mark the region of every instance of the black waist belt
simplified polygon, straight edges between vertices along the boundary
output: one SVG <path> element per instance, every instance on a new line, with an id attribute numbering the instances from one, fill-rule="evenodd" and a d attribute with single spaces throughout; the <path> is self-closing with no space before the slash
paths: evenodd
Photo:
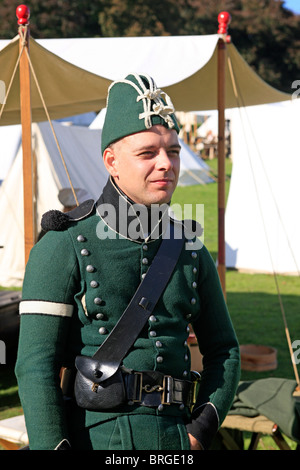
<path id="1" fill-rule="evenodd" d="M 135 371 L 129 374 L 124 374 L 124 380 L 129 404 L 138 404 L 141 406 L 150 406 L 159 407 L 165 405 L 176 404 L 182 407 L 186 406 L 191 407 L 195 401 L 197 380 L 195 382 L 177 379 L 159 372 L 153 371 L 143 371 L 139 372 Z"/>
<path id="2" fill-rule="evenodd" d="M 185 406 L 190 408 L 195 404 L 197 392 L 197 387 L 200 381 L 200 374 L 191 370 L 192 377 L 192 381 L 178 379 L 156 371 L 132 371 L 128 372 L 121 367 L 123 380 L 126 392 L 127 404 L 154 407 L 160 407 L 166 405 L 176 404 L 183 408 Z M 61 385 L 65 398 L 73 398 L 75 369 L 64 369 Z"/>

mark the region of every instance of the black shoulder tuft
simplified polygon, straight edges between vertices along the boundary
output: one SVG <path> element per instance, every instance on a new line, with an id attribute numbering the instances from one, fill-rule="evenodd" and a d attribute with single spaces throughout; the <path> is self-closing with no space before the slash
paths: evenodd
<path id="1" fill-rule="evenodd" d="M 43 231 L 47 232 L 51 230 L 56 231 L 61 231 L 65 230 L 69 227 L 72 222 L 76 222 L 88 216 L 93 212 L 94 204 L 94 200 L 90 199 L 85 201 L 71 211 L 64 213 L 58 210 L 50 210 L 43 215 L 41 221 L 41 226 Z"/>
<path id="2" fill-rule="evenodd" d="M 61 231 L 65 230 L 69 226 L 70 220 L 67 214 L 59 211 L 57 210 L 51 210 L 43 214 L 41 221 L 41 226 L 43 230 L 47 232 L 51 230 L 57 231 Z"/>

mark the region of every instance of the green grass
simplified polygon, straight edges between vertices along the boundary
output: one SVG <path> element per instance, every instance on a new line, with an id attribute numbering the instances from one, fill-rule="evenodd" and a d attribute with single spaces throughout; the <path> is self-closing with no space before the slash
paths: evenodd
<path id="1" fill-rule="evenodd" d="M 16 381 L 13 370 L 13 366 L 14 365 L 10 364 L 5 366 L 2 365 L 0 369 L 0 420 L 12 417 L 22 413 L 22 409 L 20 403 L 18 393 L 18 389 Z"/>
<path id="2" fill-rule="evenodd" d="M 253 343 L 271 346 L 277 349 L 278 366 L 276 370 L 267 372 L 250 372 L 242 371 L 242 380 L 253 380 L 262 376 L 269 377 L 273 376 L 291 379 L 295 378 L 286 337 L 283 319 L 273 276 L 264 275 L 243 274 L 229 270 L 226 277 L 227 303 L 239 340 L 241 344 Z M 278 282 L 287 322 L 292 342 L 300 337 L 299 306 L 300 278 L 278 276 Z"/>
<path id="3" fill-rule="evenodd" d="M 274 279 L 273 275 L 253 274 L 246 274 L 228 269 L 226 276 L 226 289 L 228 306 L 240 344 L 254 343 L 272 346 L 277 349 L 278 359 L 278 366 L 276 370 L 267 372 L 254 372 L 242 371 L 241 380 L 253 380 L 273 376 L 294 379 L 294 373 L 288 347 Z M 215 260 L 217 253 L 217 184 L 213 183 L 204 186 L 178 187 L 174 194 L 172 203 L 189 204 L 204 204 L 204 241 Z M 279 276 L 278 281 L 292 342 L 300 337 L 299 307 L 300 303 L 300 277 Z M 0 366 L 0 419 L 19 414 L 21 410 L 17 392 L 17 386 L 13 371 L 13 364 Z M 261 442 L 259 449 L 276 449 L 274 442 L 266 436 Z M 231 162 L 227 159 L 226 164 L 227 179 L 226 184 L 226 193 L 228 194 L 231 170 Z M 209 161 L 212 170 L 216 175 L 217 161 Z"/>

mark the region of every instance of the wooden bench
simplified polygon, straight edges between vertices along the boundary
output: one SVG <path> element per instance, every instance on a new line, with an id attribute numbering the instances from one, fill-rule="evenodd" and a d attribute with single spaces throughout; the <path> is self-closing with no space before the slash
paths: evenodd
<path id="1" fill-rule="evenodd" d="M 239 445 L 234 439 L 228 430 L 233 430 L 247 431 L 251 433 L 251 440 L 247 450 L 256 450 L 261 435 L 267 435 L 271 436 L 281 451 L 282 450 L 292 450 L 281 433 L 278 425 L 264 416 L 260 415 L 253 417 L 247 417 L 239 415 L 228 415 L 225 419 L 219 431 L 219 432 L 223 439 L 223 443 L 228 450 L 242 450 Z"/>
<path id="2" fill-rule="evenodd" d="M 28 439 L 25 422 L 24 415 L 21 415 L 6 419 L 0 421 L 0 443 L 2 447 L 7 450 L 16 450 L 24 446 L 28 445 Z"/>

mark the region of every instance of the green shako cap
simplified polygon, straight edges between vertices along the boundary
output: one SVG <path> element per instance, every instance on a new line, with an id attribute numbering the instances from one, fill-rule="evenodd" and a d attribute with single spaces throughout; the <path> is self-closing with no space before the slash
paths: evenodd
<path id="1" fill-rule="evenodd" d="M 153 79 L 146 74 L 140 75 L 134 73 L 129 75 L 123 80 L 116 81 L 111 84 L 108 91 L 106 115 L 102 132 L 102 142 L 101 147 L 102 153 L 112 143 L 123 137 L 139 132 L 144 131 L 155 125 L 160 124 L 168 128 L 175 129 L 178 134 L 179 129 L 175 115 L 175 111 L 172 103 L 169 97 L 162 90 L 158 89 Z"/>

